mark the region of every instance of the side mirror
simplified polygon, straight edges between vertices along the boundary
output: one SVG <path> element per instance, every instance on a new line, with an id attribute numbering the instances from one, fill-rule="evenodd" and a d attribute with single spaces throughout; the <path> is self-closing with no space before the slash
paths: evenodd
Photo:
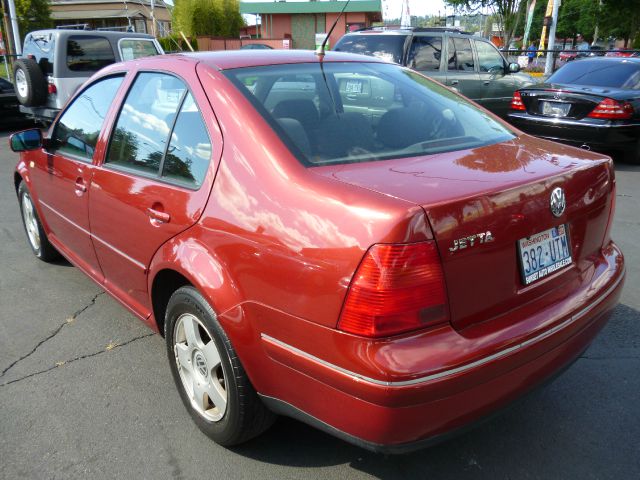
<path id="1" fill-rule="evenodd" d="M 518 73 L 521 69 L 519 64 L 517 63 L 510 63 L 508 67 L 509 72 L 512 73 Z"/>
<path id="2" fill-rule="evenodd" d="M 39 149 L 43 146 L 43 141 L 41 129 L 30 129 L 24 131 L 18 132 L 10 136 L 10 140 L 9 141 L 11 150 L 15 152 L 20 152 Z"/>

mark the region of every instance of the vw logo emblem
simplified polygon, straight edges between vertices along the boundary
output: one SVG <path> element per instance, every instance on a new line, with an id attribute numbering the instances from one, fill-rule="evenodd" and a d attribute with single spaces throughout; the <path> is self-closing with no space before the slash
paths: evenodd
<path id="1" fill-rule="evenodd" d="M 560 217 L 564 213 L 566 206 L 566 202 L 564 190 L 560 187 L 556 187 L 551 193 L 550 200 L 550 207 L 552 214 L 556 217 Z"/>
<path id="2" fill-rule="evenodd" d="M 195 365 L 198 371 L 201 375 L 202 377 L 207 378 L 207 366 L 206 361 L 203 355 L 199 352 L 195 354 Z"/>

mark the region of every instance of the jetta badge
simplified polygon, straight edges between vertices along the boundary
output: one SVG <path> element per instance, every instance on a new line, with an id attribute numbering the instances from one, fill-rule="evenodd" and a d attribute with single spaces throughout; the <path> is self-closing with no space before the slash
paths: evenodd
<path id="1" fill-rule="evenodd" d="M 485 231 L 487 232 L 482 232 L 465 237 L 460 238 L 453 241 L 453 246 L 449 247 L 449 251 L 453 253 L 459 250 L 473 247 L 476 245 L 482 244 L 489 243 L 494 241 L 494 237 L 490 231 Z"/>
<path id="2" fill-rule="evenodd" d="M 552 214 L 556 217 L 560 217 L 564 213 L 566 206 L 566 202 L 564 190 L 560 187 L 556 187 L 551 193 L 550 200 L 550 207 Z"/>

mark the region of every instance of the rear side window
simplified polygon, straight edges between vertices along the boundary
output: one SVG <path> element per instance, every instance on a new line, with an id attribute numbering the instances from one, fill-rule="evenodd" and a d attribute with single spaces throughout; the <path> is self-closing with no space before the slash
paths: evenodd
<path id="1" fill-rule="evenodd" d="M 466 38 L 449 38 L 448 45 L 448 70 L 467 71 L 474 71 L 475 67 L 473 57 L 470 40 Z"/>
<path id="2" fill-rule="evenodd" d="M 615 62 L 594 60 L 581 60 L 568 63 L 551 76 L 547 81 L 551 83 L 573 84 L 603 87 L 633 89 L 640 89 L 640 64 L 628 61 Z"/>
<path id="3" fill-rule="evenodd" d="M 116 76 L 97 81 L 85 90 L 65 111 L 56 125 L 52 137 L 52 148 L 59 153 L 72 155 L 88 161 L 92 160 L 94 151 L 101 128 L 109 108 L 123 80 L 123 76 Z"/>
<path id="4" fill-rule="evenodd" d="M 106 66 L 115 63 L 115 55 L 110 43 L 106 38 L 97 36 L 69 36 L 67 43 L 67 66 L 71 71 L 92 72 L 97 71 Z"/>
<path id="5" fill-rule="evenodd" d="M 24 43 L 22 56 L 27 57 L 32 56 L 38 63 L 41 69 L 45 75 L 53 75 L 53 60 L 55 48 L 55 37 L 49 33 L 47 34 L 28 34 Z"/>
<path id="6" fill-rule="evenodd" d="M 428 71 L 436 71 L 440 69 L 442 45 L 442 40 L 440 36 L 415 36 L 413 40 L 409 56 L 408 66 L 417 70 Z"/>
<path id="7" fill-rule="evenodd" d="M 360 35 L 345 36 L 336 44 L 335 51 L 340 51 L 371 56 L 401 64 L 406 36 L 404 35 L 390 35 L 366 34 Z"/>
<path id="8" fill-rule="evenodd" d="M 105 164 L 134 171 L 145 176 L 160 177 L 192 187 L 199 187 L 204 179 L 211 155 L 211 143 L 199 110 L 185 84 L 178 78 L 171 75 L 160 73 L 140 73 L 134 82 L 121 109 L 109 147 Z"/>

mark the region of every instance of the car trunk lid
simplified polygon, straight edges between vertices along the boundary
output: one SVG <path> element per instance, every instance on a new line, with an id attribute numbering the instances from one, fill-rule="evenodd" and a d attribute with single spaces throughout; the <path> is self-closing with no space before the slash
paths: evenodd
<path id="1" fill-rule="evenodd" d="M 564 118 L 578 120 L 585 118 L 606 98 L 617 99 L 621 93 L 620 89 L 588 86 L 567 86 L 560 84 L 546 84 L 532 88 L 526 88 L 519 91 L 523 103 L 528 114 L 545 117 Z"/>
<path id="2" fill-rule="evenodd" d="M 605 237 L 608 221 L 613 181 L 613 172 L 608 159 L 572 148 L 523 136 L 512 141 L 481 148 L 413 158 L 313 168 L 315 173 L 416 203 L 424 208 L 434 234 L 442 261 L 453 326 L 458 329 L 489 320 L 537 299 L 578 277 L 600 250 Z M 568 232 L 572 263 L 529 285 L 525 285 L 519 260 L 518 241 L 564 224 Z M 550 210 L 550 194 L 555 187 L 562 187 L 566 195 L 566 211 L 559 217 L 555 217 Z M 460 239 L 466 239 L 466 248 L 460 248 Z"/>

